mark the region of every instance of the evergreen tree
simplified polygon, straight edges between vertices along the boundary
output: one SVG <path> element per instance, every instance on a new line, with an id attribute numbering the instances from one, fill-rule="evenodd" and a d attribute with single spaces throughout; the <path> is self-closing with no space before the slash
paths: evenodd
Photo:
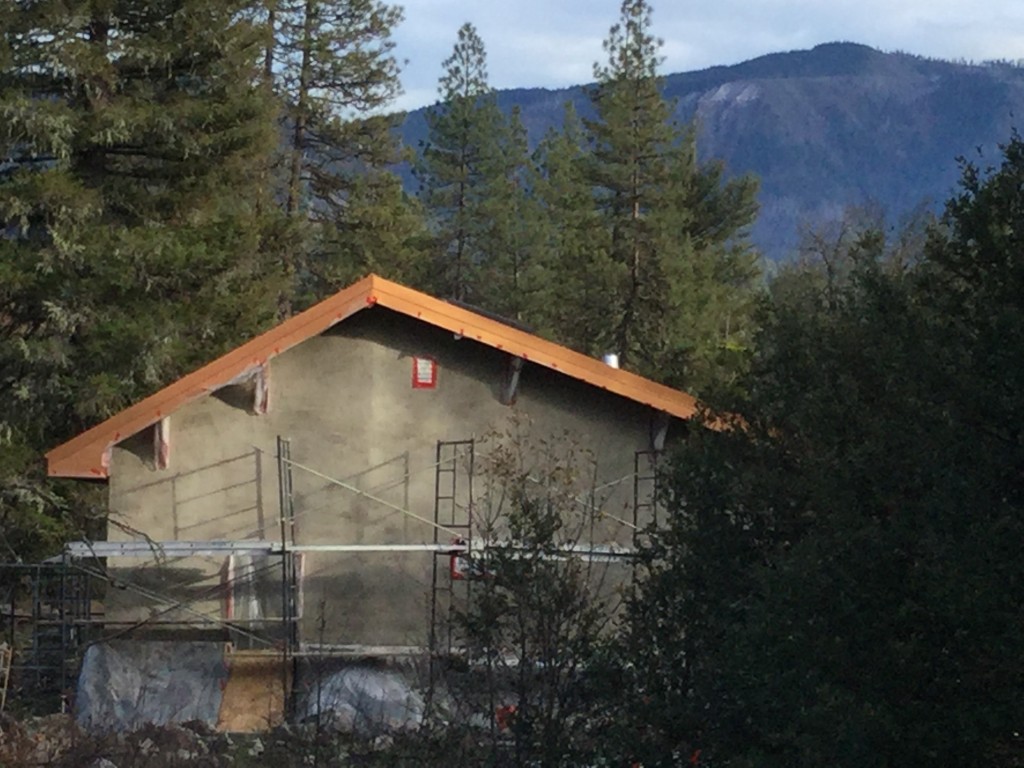
<path id="1" fill-rule="evenodd" d="M 480 253 L 480 279 L 477 302 L 489 310 L 507 318 L 532 324 L 541 309 L 538 305 L 545 291 L 545 278 L 540 258 L 544 211 L 534 192 L 536 180 L 530 157 L 526 133 L 517 107 L 498 127 L 499 132 L 494 138 L 494 154 L 485 165 L 480 199 L 478 245 Z"/>
<path id="2" fill-rule="evenodd" d="M 593 189 L 587 177 L 586 166 L 589 157 L 583 125 L 572 105 L 567 103 L 561 130 L 551 130 L 540 143 L 535 153 L 537 172 L 533 182 L 534 196 L 543 210 L 538 225 L 539 240 L 538 271 L 543 277 L 544 291 L 539 291 L 530 320 L 541 334 L 574 348 L 595 354 L 607 351 L 598 341 L 605 326 L 607 306 L 614 289 L 616 269 L 609 256 L 609 239 L 601 224 L 600 214 L 593 206 Z"/>
<path id="3" fill-rule="evenodd" d="M 608 64 L 594 67 L 598 85 L 590 92 L 597 119 L 586 122 L 593 153 L 587 173 L 608 239 L 608 256 L 614 268 L 607 274 L 609 299 L 594 346 L 618 352 L 623 364 L 645 374 L 700 392 L 732 365 L 722 354 L 743 344 L 749 310 L 750 290 L 757 275 L 756 258 L 742 242 L 743 230 L 753 220 L 755 186 L 749 178 L 723 183 L 720 167 L 697 164 L 694 129 L 677 127 L 671 120 L 672 108 L 663 96 L 657 72 L 660 42 L 650 34 L 651 9 L 646 0 L 623 0 L 620 22 L 612 27 L 605 45 Z"/>
<path id="4" fill-rule="evenodd" d="M 400 115 L 380 119 L 353 120 L 388 105 L 400 92 L 399 71 L 393 52 L 392 30 L 402 20 L 402 9 L 376 0 L 276 0 L 271 7 L 275 39 L 268 55 L 274 60 L 270 68 L 276 90 L 285 105 L 288 122 L 286 205 L 289 215 L 297 214 L 300 207 L 337 204 L 336 194 L 345 190 L 346 173 L 353 161 L 373 166 L 396 161 L 396 142 L 390 133 Z"/>
<path id="5" fill-rule="evenodd" d="M 341 235 L 352 228 L 360 229 L 365 242 L 372 232 L 362 227 L 361 218 L 393 216 L 408 224 L 415 213 L 402 196 L 391 194 L 397 182 L 389 168 L 402 158 L 395 129 L 402 114 L 378 114 L 400 93 L 399 70 L 393 51 L 392 31 L 402 18 L 401 8 L 376 0 L 270 0 L 266 14 L 274 32 L 265 66 L 284 108 L 286 145 L 281 195 L 296 232 L 296 246 L 284 263 L 285 271 L 302 292 L 312 294 L 303 301 L 322 297 L 320 291 L 336 288 L 336 280 L 319 281 L 315 275 L 357 276 L 366 261 L 347 262 L 352 256 Z M 374 214 L 366 209 L 372 199 L 384 204 L 386 209 Z M 282 295 L 280 313 L 291 313 L 290 299 Z M 409 259 L 416 255 L 407 241 L 400 248 Z"/>
<path id="6" fill-rule="evenodd" d="M 417 170 L 422 186 L 421 198 L 431 217 L 435 235 L 436 276 L 431 286 L 435 293 L 463 301 L 479 301 L 480 267 L 487 254 L 482 251 L 482 230 L 487 224 L 481 207 L 488 174 L 496 165 L 499 152 L 496 140 L 504 121 L 488 82 L 485 47 L 474 26 L 468 22 L 460 28 L 452 55 L 443 62 L 445 72 L 439 83 L 440 104 L 427 113 L 428 135 Z"/>
<path id="7" fill-rule="evenodd" d="M 38 485 L 39 453 L 236 343 L 269 322 L 279 284 L 274 278 L 276 219 L 256 176 L 273 147 L 274 108 L 258 81 L 264 31 L 245 18 L 243 3 L 190 0 L 107 4 L 47 1 L 5 3 L 0 11 L 0 138 L 0 219 L 6 236 L 0 242 L 0 371 L 0 434 L 4 434 L 4 514 L 47 528 L 37 512 L 53 512 L 58 502 Z"/>
<path id="8" fill-rule="evenodd" d="M 371 173 L 353 178 L 344 210 L 335 219 L 323 222 L 314 241 L 305 278 L 306 302 L 334 293 L 371 272 L 413 286 L 419 286 L 428 281 L 425 256 L 429 251 L 429 236 L 425 226 L 425 217 L 417 201 L 408 198 L 398 177 L 391 172 Z"/>
<path id="9" fill-rule="evenodd" d="M 865 229 L 846 251 L 842 277 L 827 267 L 787 274 L 764 308 L 756 355 L 738 411 L 743 429 L 695 435 L 676 461 L 669 479 L 669 524 L 648 551 L 648 570 L 627 621 L 635 686 L 635 724 L 644 723 L 644 765 L 677 765 L 675 755 L 695 749 L 716 766 L 752 766 L 1021 764 L 1024 748 L 1018 732 L 1024 628 L 1019 597 L 1024 576 L 1017 545 L 1024 533 L 1024 485 L 1021 480 L 1024 369 L 1018 352 L 1024 340 L 1024 271 L 1020 255 L 1024 144 L 1015 136 L 993 174 L 965 165 L 962 188 L 922 251 L 909 261 L 876 230 Z"/>

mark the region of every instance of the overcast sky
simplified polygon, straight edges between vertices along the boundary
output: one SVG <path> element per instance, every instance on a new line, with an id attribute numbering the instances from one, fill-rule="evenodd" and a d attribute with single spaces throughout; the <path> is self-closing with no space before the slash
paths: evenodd
<path id="1" fill-rule="evenodd" d="M 737 63 L 767 53 L 808 48 L 820 43 L 842 40 L 867 44 L 885 51 L 899 50 L 933 57 L 976 60 L 1024 58 L 1024 0 L 653 0 L 653 32 L 664 40 L 662 74 Z M 475 25 L 486 46 L 491 85 L 500 89 L 515 87 L 562 87 L 591 81 L 593 64 L 603 57 L 601 44 L 618 15 L 621 0 L 397 0 L 405 9 L 405 19 L 395 35 L 397 57 L 406 61 L 402 77 L 405 93 L 396 106 L 409 109 L 435 102 L 442 61 L 451 53 L 459 26 L 468 21 Z"/>

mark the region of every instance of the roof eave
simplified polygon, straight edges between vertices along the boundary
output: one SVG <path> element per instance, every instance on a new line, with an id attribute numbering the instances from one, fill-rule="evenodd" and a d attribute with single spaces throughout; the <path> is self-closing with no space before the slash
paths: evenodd
<path id="1" fill-rule="evenodd" d="M 184 405 L 211 393 L 224 386 L 251 367 L 264 365 L 271 359 L 374 303 L 373 289 L 376 278 L 372 275 L 260 335 L 57 447 L 47 453 L 48 475 L 54 477 L 101 479 L 109 476 L 109 466 L 104 457 L 113 445 L 145 429 Z"/>
<path id="2" fill-rule="evenodd" d="M 270 359 L 339 323 L 359 311 L 376 304 L 561 373 L 601 389 L 684 420 L 696 414 L 699 405 L 694 397 L 624 370 L 609 367 L 605 363 L 455 305 L 379 277 L 371 275 L 275 327 L 46 453 L 49 476 L 99 480 L 109 477 L 109 457 L 112 446 L 150 426 L 183 406 L 228 384 L 251 368 L 265 365 Z"/>

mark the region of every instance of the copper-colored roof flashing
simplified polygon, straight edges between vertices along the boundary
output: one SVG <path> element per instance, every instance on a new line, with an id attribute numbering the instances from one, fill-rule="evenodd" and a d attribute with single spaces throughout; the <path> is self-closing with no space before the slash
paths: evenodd
<path id="1" fill-rule="evenodd" d="M 46 453 L 49 476 L 102 479 L 109 476 L 109 454 L 115 444 L 145 429 L 187 403 L 211 393 L 285 351 L 322 332 L 359 311 L 377 304 L 500 350 L 682 419 L 694 415 L 698 404 L 692 396 L 605 363 L 474 312 L 379 277 L 372 274 L 309 309 L 289 319 Z"/>

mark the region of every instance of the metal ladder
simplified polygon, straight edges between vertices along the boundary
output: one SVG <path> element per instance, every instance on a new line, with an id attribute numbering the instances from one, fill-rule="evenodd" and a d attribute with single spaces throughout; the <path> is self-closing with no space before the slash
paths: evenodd
<path id="1" fill-rule="evenodd" d="M 634 546 L 639 545 L 642 532 L 649 525 L 658 525 L 659 502 L 658 498 L 659 484 L 659 463 L 663 453 L 655 450 L 635 451 L 634 462 L 633 516 L 634 534 Z"/>
<path id="2" fill-rule="evenodd" d="M 433 541 L 435 545 L 446 543 L 443 538 L 446 534 L 438 526 L 455 532 L 469 545 L 472 540 L 472 489 L 474 458 L 474 439 L 437 442 L 435 457 L 435 488 Z M 429 649 L 432 657 L 450 654 L 453 647 L 452 620 L 456 602 L 455 584 L 450 573 L 450 554 L 439 550 L 434 556 L 432 569 Z"/>

